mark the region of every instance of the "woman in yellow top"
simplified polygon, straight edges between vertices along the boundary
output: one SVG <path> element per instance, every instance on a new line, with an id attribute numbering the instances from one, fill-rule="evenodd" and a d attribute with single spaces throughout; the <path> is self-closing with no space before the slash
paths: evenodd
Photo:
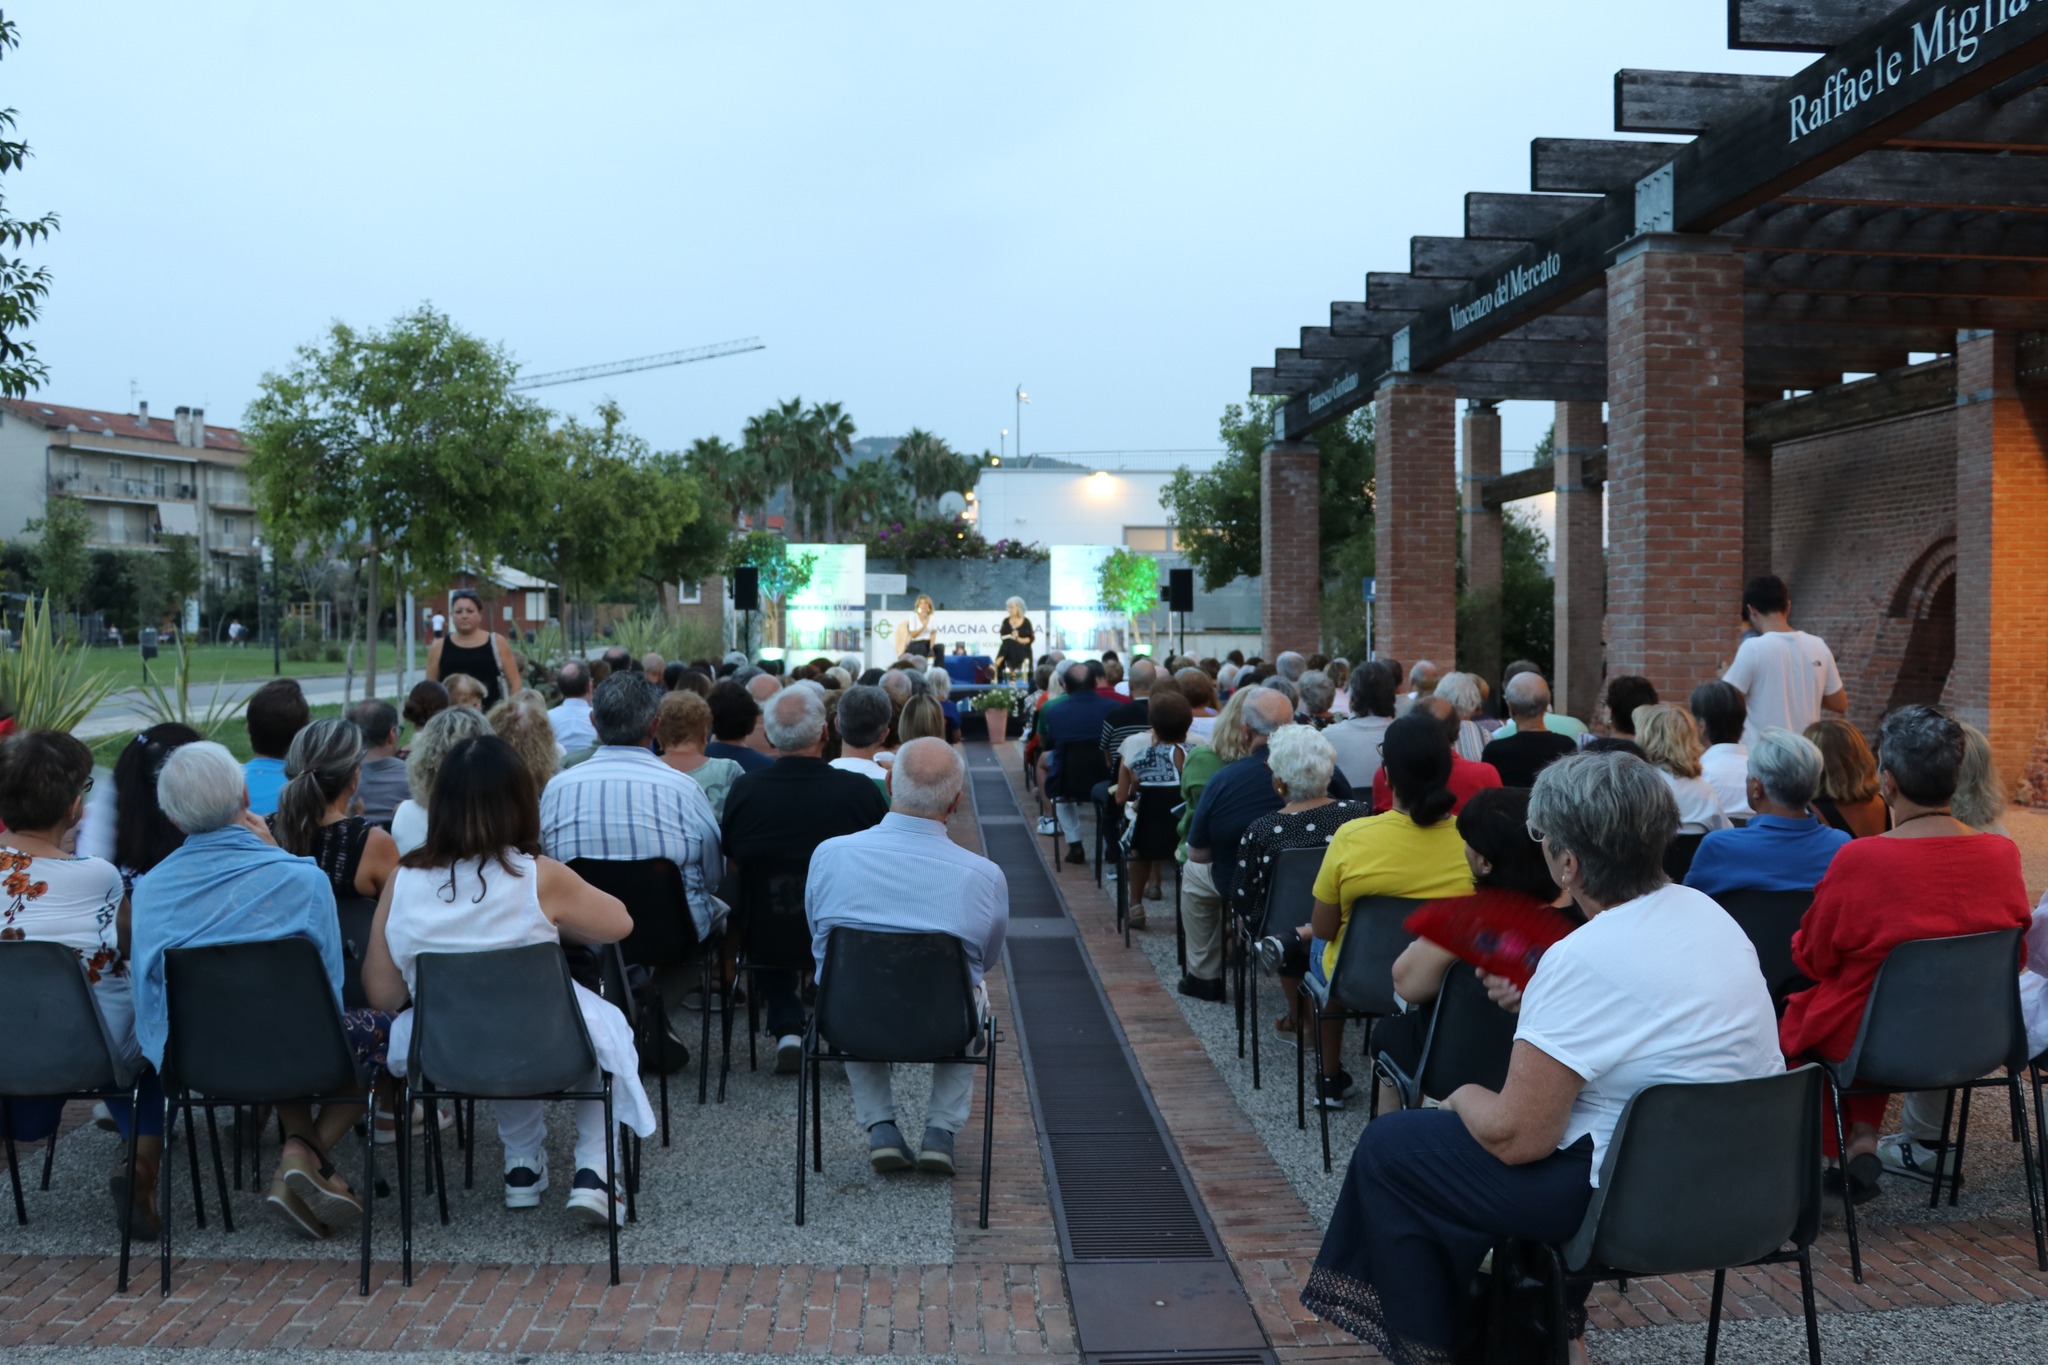
<path id="1" fill-rule="evenodd" d="M 1452 812 L 1456 799 L 1448 787 L 1452 749 L 1435 717 L 1416 713 L 1397 720 L 1385 731 L 1381 755 L 1392 792 L 1392 810 L 1342 825 L 1332 840 L 1315 884 L 1310 961 L 1311 973 L 1326 983 L 1335 969 L 1353 904 L 1362 897 L 1383 896 L 1430 900 L 1470 895 L 1475 883 Z M 1356 1088 L 1354 1079 L 1342 1069 L 1342 1015 L 1323 1020 L 1323 1076 L 1319 1077 L 1317 1103 L 1339 1109 Z"/>

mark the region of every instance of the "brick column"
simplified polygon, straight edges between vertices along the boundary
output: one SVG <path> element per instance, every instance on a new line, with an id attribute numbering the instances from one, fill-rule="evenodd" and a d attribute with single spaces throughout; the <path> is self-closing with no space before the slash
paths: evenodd
<path id="1" fill-rule="evenodd" d="M 2035 756 L 2037 735 L 2048 715 L 2048 673 L 2042 667 L 2042 642 L 2048 639 L 2048 447 L 2048 395 L 2020 396 L 2015 377 L 2016 336 L 2008 333 L 1962 333 L 1957 346 L 1957 536 L 1955 665 L 1946 694 L 1962 717 L 1985 730 L 2008 788 L 2024 785 L 2027 799 L 2042 800 L 2045 786 Z"/>
<path id="2" fill-rule="evenodd" d="M 1768 446 L 1747 447 L 1743 471 L 1743 575 L 1745 581 L 1774 573 L 1773 452 Z M 1749 410 L 1782 398 L 1780 390 L 1752 390 L 1745 397 L 1745 408 Z"/>
<path id="3" fill-rule="evenodd" d="M 1406 668 L 1425 658 L 1447 672 L 1456 661 L 1456 600 L 1457 472 L 1455 454 L 1456 387 L 1397 375 L 1376 393 L 1376 441 L 1375 512 L 1377 597 L 1375 629 L 1378 656 L 1397 658 Z"/>
<path id="4" fill-rule="evenodd" d="M 1497 686 L 1502 666 L 1500 593 L 1502 572 L 1502 513 L 1485 509 L 1481 503 L 1482 484 L 1501 473 L 1501 418 L 1493 401 L 1468 401 L 1462 424 L 1463 476 L 1462 520 L 1466 589 L 1474 605 L 1463 667 Z"/>
<path id="5" fill-rule="evenodd" d="M 1307 654 L 1321 650 L 1320 616 L 1321 572 L 1320 547 L 1320 451 L 1305 441 L 1270 444 L 1262 453 L 1260 471 L 1262 534 L 1260 595 L 1264 651 L 1268 659 L 1289 648 Z"/>
<path id="6" fill-rule="evenodd" d="M 1594 718 L 1602 686 L 1604 623 L 1606 608 L 1606 564 L 1603 540 L 1604 496 L 1602 485 L 1586 478 L 1587 463 L 1605 451 L 1608 431 L 1599 402 L 1556 402 L 1553 435 L 1556 500 L 1554 553 L 1555 593 L 1553 704 L 1555 710 L 1590 722 Z"/>
<path id="7" fill-rule="evenodd" d="M 1743 562 L 1744 427 L 1742 270 L 1740 258 L 1725 239 L 1650 233 L 1626 245 L 1608 274 L 1609 515 L 1610 519 L 1608 666 L 1610 674 L 1642 674 L 1667 698 L 1682 700 L 1696 684 L 1717 677 L 1738 644 Z"/>

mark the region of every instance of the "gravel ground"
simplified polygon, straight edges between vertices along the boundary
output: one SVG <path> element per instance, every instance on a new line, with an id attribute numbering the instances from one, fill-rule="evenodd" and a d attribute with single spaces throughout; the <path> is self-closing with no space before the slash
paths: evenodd
<path id="1" fill-rule="evenodd" d="M 806 1226 L 793 1225 L 795 1078 L 771 1073 L 772 1044 L 765 1045 L 761 1072 L 747 1071 L 744 1037 L 735 1037 L 735 1067 L 724 1106 L 695 1104 L 696 1063 L 671 1078 L 672 1148 L 647 1140 L 637 1222 L 621 1230 L 620 1257 L 633 1262 L 865 1264 L 949 1264 L 953 1255 L 951 1182 L 912 1173 L 883 1178 L 870 1170 L 842 1069 L 829 1066 L 824 1077 L 824 1172 L 809 1175 Z M 571 1222 L 560 1206 L 573 1172 L 568 1106 L 550 1106 L 549 1192 L 537 1210 L 507 1211 L 501 1202 L 502 1153 L 487 1104 L 478 1104 L 477 1187 L 464 1191 L 451 1139 L 451 1225 L 441 1227 L 431 1201 L 415 1180 L 415 1261 L 550 1263 L 603 1259 L 603 1230 Z M 117 1139 L 86 1124 L 59 1141 L 52 1189 L 42 1193 L 27 1179 L 28 1227 L 7 1226 L 8 1252 L 55 1256 L 113 1254 L 119 1242 L 105 1180 L 119 1154 Z M 207 1229 L 193 1227 L 183 1145 L 175 1144 L 174 1249 L 182 1255 L 257 1259 L 311 1255 L 354 1258 L 355 1238 L 309 1241 L 267 1211 L 261 1196 L 277 1152 L 273 1124 L 264 1145 L 264 1179 L 232 1197 L 237 1231 L 222 1232 L 209 1171 Z M 929 1068 L 898 1068 L 898 1099 L 906 1135 L 916 1140 L 929 1088 Z M 396 1198 L 377 1202 L 374 1255 L 395 1259 L 399 1245 Z M 352 1185 L 360 1182 L 362 1147 L 351 1137 L 336 1151 L 337 1165 Z M 23 1152 L 24 1176 L 40 1177 L 42 1148 Z M 677 1029 L 694 1046 L 694 1015 L 677 1011 Z M 393 1176 L 394 1146 L 377 1150 L 380 1172 Z M 207 1168 L 203 1119 L 200 1124 L 202 1169 Z"/>
<path id="2" fill-rule="evenodd" d="M 2022 1304 L 1938 1309 L 1904 1309 L 1881 1313 L 1823 1314 L 1819 1321 L 1824 1359 L 1832 1365 L 1850 1365 L 1854 1362 L 1939 1362 L 1943 1365 L 2035 1365 L 2048 1355 L 2048 1304 Z M 1705 1326 L 1691 1325 L 1592 1334 L 1588 1345 L 1593 1360 L 1608 1365 L 1694 1365 L 1704 1356 Z M 1782 1365 L 1807 1359 L 1803 1318 L 1723 1322 L 1718 1357 L 1729 1365 Z"/>

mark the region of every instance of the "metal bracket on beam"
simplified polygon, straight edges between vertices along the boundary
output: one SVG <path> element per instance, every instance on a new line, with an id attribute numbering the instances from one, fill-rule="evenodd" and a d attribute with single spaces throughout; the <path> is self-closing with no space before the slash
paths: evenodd
<path id="1" fill-rule="evenodd" d="M 1637 181 L 1635 189 L 1635 233 L 1639 235 L 1654 232 L 1667 233 L 1674 230 L 1675 164 L 1668 162 Z"/>
<path id="2" fill-rule="evenodd" d="M 1393 336 L 1391 343 L 1391 371 L 1395 373 L 1407 373 L 1410 367 L 1410 328 L 1404 327 Z"/>

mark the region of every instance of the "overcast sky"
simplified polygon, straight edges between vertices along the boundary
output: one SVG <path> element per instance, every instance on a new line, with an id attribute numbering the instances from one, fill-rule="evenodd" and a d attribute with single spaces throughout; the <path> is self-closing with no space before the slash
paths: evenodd
<path id="1" fill-rule="evenodd" d="M 312 5 L 15 0 L 22 45 L 0 65 L 0 88 L 36 158 L 3 186 L 14 213 L 61 212 L 62 233 L 34 254 L 56 277 L 35 341 L 52 372 L 44 397 L 112 409 L 203 403 L 212 422 L 236 422 L 262 376 L 337 318 L 373 327 L 428 299 L 538 373 L 758 334 L 766 351 L 536 393 L 561 409 L 582 410 L 609 394 L 658 446 L 723 434 L 779 397 L 843 401 L 866 436 L 925 426 L 963 449 L 995 448 L 1022 381 L 1027 451 L 1211 449 L 1221 408 L 1246 392 L 1249 370 L 1360 290 L 1366 269 L 1405 270 L 1410 234 L 1459 234 L 1465 190 L 1526 191 L 1531 136 L 1612 136 L 1612 73 L 1622 66 L 1790 72 L 1804 59 L 1725 49 L 1725 0 L 1413 3 L 895 4 L 451 3 Z M 1511 404 L 1505 444 L 1526 450 L 1548 422 L 1548 408 Z"/>

